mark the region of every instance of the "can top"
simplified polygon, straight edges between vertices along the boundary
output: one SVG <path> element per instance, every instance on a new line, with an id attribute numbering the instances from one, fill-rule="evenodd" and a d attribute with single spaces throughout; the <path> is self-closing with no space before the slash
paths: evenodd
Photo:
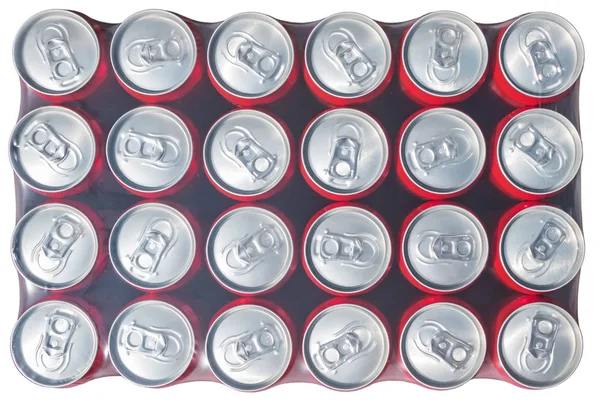
<path id="1" fill-rule="evenodd" d="M 425 386 L 438 389 L 449 389 L 457 387 L 465 383 L 475 376 L 481 367 L 486 355 L 486 338 L 484 329 L 478 319 L 467 309 L 454 303 L 438 302 L 426 306 L 418 311 L 411 317 L 402 331 L 400 341 L 400 353 L 403 363 L 412 377 Z"/>
<path id="2" fill-rule="evenodd" d="M 193 228 L 185 217 L 173 207 L 160 203 L 143 203 L 128 210 L 119 218 L 112 229 L 109 241 L 109 253 L 111 261 L 117 272 L 123 279 L 134 286 L 147 290 L 156 290 L 163 289 L 175 284 L 185 276 L 192 266 L 196 252 L 196 239 Z"/>
<path id="3" fill-rule="evenodd" d="M 329 210 L 322 214 L 311 224 L 306 235 L 303 252 L 307 266 L 313 278 L 326 288 L 341 293 L 350 295 L 366 291 L 376 285 L 386 274 L 390 265 L 392 254 L 392 242 L 386 226 L 377 216 L 362 207 L 354 206 L 340 206 Z"/>
<path id="4" fill-rule="evenodd" d="M 350 99 L 362 97 L 368 94 L 380 86 L 386 78 L 391 67 L 392 61 L 392 52 L 389 40 L 382 28 L 373 20 L 361 14 L 346 12 L 333 15 L 324 19 L 316 25 L 307 40 L 305 52 L 305 66 L 309 75 L 316 85 L 326 92 L 336 97 Z"/>
<path id="5" fill-rule="evenodd" d="M 87 314 L 77 306 L 68 302 L 54 300 L 39 303 L 26 310 L 16 323 L 11 336 L 11 352 L 14 363 L 23 376 L 35 384 L 46 387 L 64 387 L 76 383 L 89 371 L 95 361 L 98 348 L 98 335 L 95 325 Z"/>
<path id="6" fill-rule="evenodd" d="M 527 208 L 518 213 L 511 219 L 503 230 L 500 240 L 500 255 L 503 267 L 510 277 L 518 284 L 524 288 L 532 291 L 541 292 L 553 291 L 569 283 L 579 271 L 583 262 L 585 251 L 584 235 L 578 225 L 572 217 L 560 209 L 547 205 L 539 205 Z"/>
<path id="7" fill-rule="evenodd" d="M 109 167 L 115 176 L 123 185 L 138 192 L 153 193 L 167 190 L 180 181 L 189 169 L 193 156 L 192 136 L 184 121 L 174 113 L 164 108 L 153 106 L 142 106 L 128 112 L 118 119 L 111 129 L 107 139 L 106 150 Z"/>
<path id="8" fill-rule="evenodd" d="M 402 61 L 410 79 L 422 90 L 433 95 L 443 97 L 456 96 L 467 92 L 475 86 L 481 79 L 486 71 L 488 60 L 488 49 L 486 40 L 481 30 L 476 23 L 462 14 L 449 11 L 440 11 L 427 14 L 416 21 L 409 29 L 404 40 L 402 50 Z M 426 47 L 430 51 L 423 51 Z"/>
<path id="9" fill-rule="evenodd" d="M 533 194 L 549 194 L 560 190 L 570 183 L 578 172 L 582 161 L 583 146 L 579 134 L 571 122 L 559 113 L 546 109 L 529 109 L 512 118 L 502 130 L 498 143 L 497 155 L 500 168 L 507 180 L 521 190 Z"/>
<path id="10" fill-rule="evenodd" d="M 422 112 L 412 119 L 401 134 L 400 153 L 402 165 L 408 176 L 415 185 L 427 191 L 438 194 L 452 194 L 460 191 L 468 187 L 479 177 L 485 164 L 486 148 L 484 137 L 479 127 L 469 116 L 462 112 L 451 108 L 431 108 Z"/>
<path id="11" fill-rule="evenodd" d="M 13 60 L 17 71 L 21 78 L 29 87 L 43 94 L 54 96 L 68 95 L 82 88 L 94 76 L 100 61 L 100 46 L 98 38 L 93 28 L 82 16 L 70 11 L 53 9 L 40 12 L 28 19 L 19 30 L 13 44 Z"/>
<path id="12" fill-rule="evenodd" d="M 189 26 L 179 17 L 173 13 L 161 10 L 144 10 L 130 16 L 121 23 L 115 32 L 111 43 L 110 54 L 112 66 L 119 80 L 130 89 L 138 93 L 149 95 L 162 95 L 172 92 L 185 83 L 192 73 L 197 61 L 197 45 L 195 37 Z"/>
<path id="13" fill-rule="evenodd" d="M 504 75 L 512 86 L 520 92 L 530 96 L 545 98 L 556 96 L 568 90 L 578 79 L 583 68 L 584 60 L 584 49 L 582 40 L 576 29 L 566 20 L 558 15 L 546 12 L 535 12 L 524 15 L 513 22 L 503 34 L 499 48 L 499 54 L 500 66 Z"/>
<path id="14" fill-rule="evenodd" d="M 360 193 L 370 188 L 378 182 L 386 170 L 389 160 L 389 146 L 386 134 L 377 121 L 365 113 L 354 109 L 334 109 L 324 113 L 314 120 L 307 129 L 302 141 L 302 162 L 312 182 L 323 190 L 333 194 L 344 195 L 351 195 Z"/>
<path id="15" fill-rule="evenodd" d="M 249 304 L 244 304 L 232 308 L 219 315 L 208 330 L 206 341 L 206 354 L 209 366 L 214 375 L 224 384 L 235 389 L 245 391 L 256 391 L 264 389 L 276 383 L 286 372 L 291 362 L 294 351 L 291 334 L 287 326 L 280 316 L 265 307 Z"/>
<path id="16" fill-rule="evenodd" d="M 351 304 L 339 304 L 330 307 L 317 314 L 308 325 L 304 335 L 303 344 L 303 354 L 307 367 L 316 380 L 329 388 L 346 391 L 359 389 L 370 384 L 381 374 L 387 363 L 390 351 L 389 336 L 385 326 L 382 322 L 373 312 L 362 306 Z"/>
<path id="17" fill-rule="evenodd" d="M 11 244 L 13 263 L 23 278 L 32 284 L 40 288 L 50 290 L 62 290 L 70 288 L 79 283 L 87 277 L 95 266 L 99 250 L 98 239 L 96 231 L 89 219 L 81 212 L 72 206 L 56 203 L 49 203 L 37 207 L 26 214 L 18 223 L 13 233 Z"/>
<path id="18" fill-rule="evenodd" d="M 120 375 L 136 384 L 147 387 L 154 387 L 163 386 L 173 382 L 187 370 L 193 358 L 195 350 L 195 342 L 193 329 L 189 321 L 181 311 L 166 302 L 155 300 L 146 300 L 130 305 L 118 315 L 111 327 L 109 337 L 109 353 L 113 365 Z"/>
<path id="19" fill-rule="evenodd" d="M 235 15 L 222 22 L 214 32 L 208 46 L 208 67 L 212 75 L 222 89 L 235 96 L 250 99 L 265 97 L 275 92 L 287 81 L 294 66 L 294 47 L 291 37 L 280 23 L 269 16 L 259 13 L 248 12 Z"/>
<path id="20" fill-rule="evenodd" d="M 496 345 L 500 362 L 508 375 L 519 384 L 523 386 L 536 389 L 553 387 L 568 379 L 576 369 L 581 359 L 583 348 L 583 341 L 581 331 L 575 320 L 563 309 L 550 303 L 536 302 L 522 306 L 510 315 L 501 327 Z"/>
<path id="21" fill-rule="evenodd" d="M 276 119 L 261 111 L 250 109 L 238 109 L 223 116 L 211 127 L 204 144 L 204 158 L 206 171 L 211 180 L 223 190 L 234 195 L 247 196 L 254 196 L 266 193 L 276 187 L 282 180 L 286 174 L 290 165 L 291 155 L 291 144 L 285 129 Z"/>
<path id="22" fill-rule="evenodd" d="M 65 191 L 74 187 L 83 181 L 88 175 L 93 166 L 96 156 L 96 143 L 94 133 L 86 120 L 76 112 L 64 107 L 56 106 L 44 106 L 30 112 L 23 117 L 12 131 L 10 142 L 10 159 L 14 172 L 29 186 L 40 191 L 51 193 Z"/>

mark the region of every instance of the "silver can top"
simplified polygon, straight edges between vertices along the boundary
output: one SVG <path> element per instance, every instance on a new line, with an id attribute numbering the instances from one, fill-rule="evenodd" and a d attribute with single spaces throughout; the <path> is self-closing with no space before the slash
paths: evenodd
<path id="1" fill-rule="evenodd" d="M 148 193 L 159 192 L 170 188 L 179 182 L 189 169 L 193 155 L 192 137 L 190 131 L 183 120 L 171 111 L 160 107 L 152 106 L 142 106 L 128 112 L 118 119 L 111 129 L 107 139 L 106 150 L 109 167 L 117 179 L 126 186 L 136 191 Z"/>
<path id="2" fill-rule="evenodd" d="M 204 160 L 207 173 L 213 182 L 223 190 L 234 195 L 249 196 L 264 194 L 279 184 L 284 177 L 290 164 L 291 152 L 291 143 L 285 130 L 279 122 L 268 114 L 252 109 L 238 109 L 223 116 L 211 127 L 204 144 Z"/>
<path id="3" fill-rule="evenodd" d="M 98 349 L 98 335 L 95 325 L 87 314 L 77 306 L 68 302 L 55 300 L 38 303 L 23 313 L 14 327 L 11 338 L 11 352 L 14 363 L 23 376 L 34 383 L 46 387 L 64 387 L 75 383 L 85 376 L 94 363 Z"/>
<path id="4" fill-rule="evenodd" d="M 11 244 L 13 263 L 23 278 L 39 288 L 51 290 L 62 290 L 70 288 L 79 283 L 87 277 L 95 266 L 99 250 L 98 239 L 96 231 L 89 219 L 81 212 L 72 206 L 56 203 L 51 203 L 39 206 L 27 213 L 18 223 L 13 233 Z"/>
<path id="5" fill-rule="evenodd" d="M 416 116 L 407 126 L 402 134 L 400 145 L 400 153 L 402 165 L 410 178 L 418 187 L 436 194 L 450 194 L 459 192 L 473 183 L 479 176 L 485 164 L 486 148 L 484 137 L 479 127 L 468 115 L 455 109 L 447 108 L 433 108 L 425 111 Z"/>
<path id="6" fill-rule="evenodd" d="M 163 289 L 175 284 L 185 276 L 192 266 L 196 252 L 196 245 L 197 241 L 192 227 L 187 219 L 178 211 L 172 207 L 161 203 L 143 203 L 128 210 L 116 222 L 111 232 L 109 242 L 109 253 L 111 261 L 117 272 L 124 280 L 136 287 L 148 290 L 156 290 Z"/>
<path id="7" fill-rule="evenodd" d="M 335 14 L 322 20 L 312 31 L 307 40 L 305 52 L 305 58 L 306 68 L 310 76 L 317 86 L 325 92 L 337 97 L 350 99 L 365 96 L 380 86 L 388 75 L 392 62 L 392 52 L 389 40 L 382 28 L 373 20 L 361 14 L 347 12 Z"/>
<path id="8" fill-rule="evenodd" d="M 530 109 L 519 114 L 512 118 L 503 129 L 498 142 L 497 155 L 501 170 L 507 180 L 521 190 L 534 194 L 550 194 L 563 188 L 571 182 L 580 169 L 582 159 L 583 147 L 579 134 L 571 122 L 559 113 L 546 109 Z"/>
<path id="9" fill-rule="evenodd" d="M 443 97 L 460 95 L 472 89 L 481 79 L 487 68 L 488 56 L 488 47 L 484 36 L 480 28 L 469 18 L 459 13 L 448 11 L 440 11 L 427 14 L 413 24 L 406 35 L 402 50 L 402 61 L 410 79 L 422 90 L 430 94 Z"/>
<path id="10" fill-rule="evenodd" d="M 484 228 L 478 218 L 465 209 L 454 205 L 442 204 L 428 208 L 416 216 L 409 224 L 402 240 L 402 251 L 410 274 L 421 284 L 431 289 L 442 292 L 450 292 L 463 289 L 477 279 L 485 267 L 489 250 L 488 239 Z"/>
<path id="11" fill-rule="evenodd" d="M 132 15 L 123 21 L 115 32 L 111 43 L 110 54 L 112 66 L 119 80 L 133 91 L 148 95 L 160 95 L 169 93 L 175 90 L 185 83 L 192 73 L 197 61 L 197 44 L 193 33 L 189 27 L 181 18 L 174 14 L 163 10 L 145 10 Z"/>
<path id="12" fill-rule="evenodd" d="M 212 36 L 208 46 L 208 67 L 217 83 L 222 89 L 235 96 L 251 99 L 260 98 L 272 94 L 284 84 L 289 77 L 294 65 L 294 46 L 290 36 L 282 25 L 274 19 L 264 14 L 248 12 L 235 15 L 221 23 Z"/>
<path id="13" fill-rule="evenodd" d="M 181 376 L 188 368 L 193 358 L 195 350 L 195 341 L 193 329 L 190 322 L 182 312 L 166 302 L 155 300 L 147 300 L 132 304 L 119 314 L 112 325 L 109 336 L 109 353 L 113 365 L 120 375 L 136 384 L 147 387 L 159 387 L 171 383 Z"/>
<path id="14" fill-rule="evenodd" d="M 582 357 L 583 345 L 583 338 L 579 327 L 574 319 L 563 309 L 555 305 L 543 302 L 537 302 L 524 305 L 511 314 L 503 324 L 500 330 L 496 346 L 501 364 L 510 377 L 521 385 L 532 388 L 547 388 L 555 386 L 569 378 L 576 369 Z"/>
<path id="15" fill-rule="evenodd" d="M 13 46 L 13 60 L 18 73 L 23 81 L 31 88 L 46 95 L 57 96 L 70 94 L 82 88 L 94 76 L 100 61 L 100 46 L 98 38 L 92 26 L 82 17 L 74 12 L 63 10 L 47 10 L 34 15 L 25 22 L 17 33 Z"/>
<path id="16" fill-rule="evenodd" d="M 465 383 L 475 376 L 481 367 L 486 355 L 486 338 L 484 329 L 478 319 L 468 309 L 453 303 L 439 302 L 425 306 L 410 317 L 400 336 L 400 353 L 403 364 L 414 379 L 425 386 L 440 389 L 449 389 L 457 387 Z"/>
<path id="17" fill-rule="evenodd" d="M 500 254 L 503 267 L 511 278 L 522 287 L 533 291 L 544 292 L 555 290 L 565 285 L 573 279 L 579 271 L 583 262 L 585 250 L 585 246 L 583 234 L 577 223 L 565 212 L 555 207 L 547 205 L 537 205 L 523 210 L 514 216 L 503 230 L 500 240 Z"/>
<path id="18" fill-rule="evenodd" d="M 276 383 L 287 371 L 293 356 L 293 346 L 291 333 L 283 320 L 274 312 L 264 307 L 250 304 L 244 304 L 229 309 L 216 318 L 208 331 L 206 339 L 206 354 L 209 366 L 214 375 L 224 384 L 235 389 L 245 391 L 256 391 L 264 389 Z"/>
<path id="19" fill-rule="evenodd" d="M 11 134 L 9 156 L 14 171 L 26 184 L 35 189 L 46 192 L 53 193 L 69 190 L 80 183 L 87 177 L 95 162 L 97 145 L 92 129 L 86 120 L 79 114 L 67 108 L 58 106 L 46 106 L 31 111 L 19 121 Z"/>
<path id="20" fill-rule="evenodd" d="M 583 68 L 584 60 L 584 49 L 582 39 L 574 27 L 566 20 L 558 15 L 546 12 L 535 12 L 524 15 L 511 24 L 502 36 L 499 48 L 499 61 L 503 74 L 514 88 L 527 95 L 544 98 L 558 95 L 569 89 L 579 77 Z"/>
<path id="21" fill-rule="evenodd" d="M 390 351 L 389 335 L 383 322 L 372 312 L 364 307 L 352 304 L 339 304 L 330 307 L 317 314 L 308 325 L 305 332 L 303 342 L 303 355 L 307 366 L 312 375 L 322 384 L 332 389 L 346 391 L 359 389 L 370 384 L 381 374 L 387 363 Z"/>
<path id="22" fill-rule="evenodd" d="M 224 215 L 215 222 L 208 236 L 206 247 L 206 252 L 209 268 L 217 280 L 226 287 L 236 292 L 251 294 L 261 293 L 277 286 L 287 275 L 292 267 L 295 256 L 294 246 L 291 233 L 285 223 L 275 214 L 269 210 L 254 206 L 247 206 L 234 209 Z"/>
<path id="23" fill-rule="evenodd" d="M 377 183 L 387 168 L 389 160 L 389 146 L 386 134 L 378 122 L 367 114 L 354 109 L 334 109 L 323 114 L 313 121 L 307 129 L 301 145 L 302 162 L 312 182 L 323 190 L 333 194 L 342 195 L 353 195 L 367 190 Z"/>
<path id="24" fill-rule="evenodd" d="M 307 232 L 303 251 L 306 262 L 312 276 L 324 287 L 339 293 L 352 294 L 362 292 L 371 288 L 379 282 L 387 272 L 390 265 L 392 254 L 392 241 L 389 233 L 385 225 L 379 218 L 369 211 L 363 208 L 355 206 L 341 206 L 329 210 L 321 215 L 312 223 Z"/>

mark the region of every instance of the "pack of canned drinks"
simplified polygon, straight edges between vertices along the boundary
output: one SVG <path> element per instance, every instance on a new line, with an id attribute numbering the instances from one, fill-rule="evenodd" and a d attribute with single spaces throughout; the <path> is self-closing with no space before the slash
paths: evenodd
<path id="1" fill-rule="evenodd" d="M 577 285 L 584 254 L 580 201 L 581 138 L 578 129 L 578 91 L 584 56 L 582 41 L 574 27 L 562 17 L 546 12 L 529 13 L 499 24 L 478 24 L 458 12 L 435 12 L 403 23 L 380 23 L 358 13 L 340 13 L 312 23 L 287 23 L 259 13 L 240 13 L 220 23 L 202 23 L 164 10 L 142 10 L 119 24 L 103 23 L 76 12 L 51 9 L 32 16 L 15 35 L 14 63 L 22 81 L 21 116 L 11 135 L 9 153 L 16 179 L 17 217 L 11 248 L 21 290 L 20 315 L 12 333 L 11 350 L 16 367 L 30 382 L 47 387 L 66 387 L 117 374 L 140 386 L 160 387 L 188 381 L 218 381 L 240 391 L 257 391 L 285 382 L 315 382 L 335 390 L 354 390 L 385 380 L 409 381 L 434 389 L 453 389 L 475 378 L 501 379 L 525 388 L 542 389 L 560 384 L 574 372 L 582 355 L 582 337 L 577 321 Z"/>

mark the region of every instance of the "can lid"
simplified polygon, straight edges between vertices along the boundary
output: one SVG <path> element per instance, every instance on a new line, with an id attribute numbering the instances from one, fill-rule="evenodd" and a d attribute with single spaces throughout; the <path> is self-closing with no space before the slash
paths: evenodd
<path id="1" fill-rule="evenodd" d="M 583 68 L 584 60 L 584 49 L 582 40 L 576 29 L 566 20 L 558 15 L 546 12 L 536 12 L 526 14 L 513 22 L 503 34 L 499 48 L 499 53 L 500 66 L 504 75 L 513 87 L 526 95 L 543 98 L 553 97 L 562 93 L 569 89 L 579 77 Z"/>
<path id="2" fill-rule="evenodd" d="M 81 16 L 71 11 L 53 9 L 40 12 L 31 17 L 22 25 L 17 34 L 13 46 L 13 60 L 17 71 L 21 78 L 29 87 L 43 94 L 54 96 L 68 95 L 82 88 L 95 74 L 100 61 L 100 46 L 98 38 L 92 26 Z"/>
<path id="3" fill-rule="evenodd" d="M 501 170 L 508 181 L 522 191 L 535 194 L 549 194 L 560 190 L 570 183 L 578 172 L 582 161 L 583 146 L 579 134 L 571 122 L 559 113 L 546 109 L 530 109 L 518 114 L 510 120 L 502 130 L 498 143 L 497 156 Z"/>
<path id="4" fill-rule="evenodd" d="M 481 30 L 476 23 L 462 14 L 449 11 L 439 11 L 430 13 L 420 18 L 409 28 L 402 46 L 402 61 L 410 79 L 422 90 L 430 94 L 441 97 L 456 96 L 467 92 L 475 86 L 481 79 L 486 71 L 488 60 L 488 49 L 486 40 Z"/>
<path id="5" fill-rule="evenodd" d="M 86 178 L 93 166 L 96 156 L 96 143 L 94 134 L 89 124 L 81 115 L 67 108 L 58 106 L 46 106 L 34 110 L 25 115 L 17 124 L 12 132 L 10 142 L 10 160 L 14 171 L 28 186 L 41 191 L 51 193 L 65 191 L 74 187 Z"/>
<path id="6" fill-rule="evenodd" d="M 479 177 L 485 164 L 486 150 L 485 140 L 480 128 L 468 115 L 455 109 L 447 108 L 432 108 L 424 111 L 412 119 L 402 134 L 400 145 L 400 155 L 403 168 L 413 183 L 424 190 L 437 194 L 450 194 L 458 192 L 468 187 Z"/>
<path id="7" fill-rule="evenodd" d="M 287 371 L 293 355 L 293 346 L 291 334 L 285 322 L 274 312 L 264 307 L 250 304 L 244 304 L 229 309 L 216 318 L 208 331 L 206 339 L 206 354 L 209 366 L 214 375 L 224 384 L 235 389 L 245 391 L 256 391 L 264 389 L 276 383 Z"/>
<path id="8" fill-rule="evenodd" d="M 386 78 L 391 67 L 392 61 L 392 52 L 389 40 L 382 28 L 373 20 L 361 14 L 346 12 L 333 15 L 324 19 L 315 26 L 307 40 L 305 52 L 306 68 L 308 73 L 317 86 L 327 93 L 340 98 L 350 99 L 365 96 L 380 86 Z"/>
<path id="9" fill-rule="evenodd" d="M 322 189 L 332 194 L 345 195 L 357 194 L 367 190 L 378 182 L 387 168 L 389 160 L 389 148 L 387 136 L 379 123 L 367 114 L 354 109 L 334 109 L 324 113 L 312 122 L 302 140 L 302 162 L 312 182 Z"/>
<path id="10" fill-rule="evenodd" d="M 579 271 L 583 262 L 585 251 L 585 246 L 583 233 L 573 218 L 565 212 L 555 207 L 547 205 L 540 205 L 527 208 L 516 214 L 505 227 L 500 238 L 500 255 L 503 267 L 510 277 L 518 284 L 524 288 L 532 291 L 541 292 L 553 291 L 569 283 Z"/>
<path id="11" fill-rule="evenodd" d="M 109 255 L 115 269 L 122 278 L 133 286 L 147 290 L 156 290 L 163 289 L 175 284 L 185 276 L 192 266 L 196 252 L 196 238 L 192 227 L 186 218 L 178 211 L 172 207 L 161 203 L 143 203 L 128 210 L 116 222 L 111 232 L 109 242 Z"/>
<path id="12" fill-rule="evenodd" d="M 509 376 L 522 386 L 537 389 L 553 387 L 568 379 L 576 369 L 581 359 L 583 350 L 583 338 L 579 327 L 574 319 L 563 309 L 550 303 L 536 302 L 522 306 L 510 315 L 501 327 L 496 345 L 501 365 Z"/>
<path id="13" fill-rule="evenodd" d="M 146 300 L 134 304 L 128 307 L 119 314 L 112 325 L 109 336 L 109 353 L 113 365 L 120 375 L 136 384 L 147 387 L 154 387 L 163 386 L 173 382 L 187 370 L 193 358 L 195 350 L 195 342 L 193 329 L 189 321 L 181 311 L 166 302 L 155 300 Z"/>
<path id="14" fill-rule="evenodd" d="M 40 288 L 50 290 L 62 290 L 70 288 L 84 280 L 90 273 L 95 265 L 99 250 L 98 239 L 96 231 L 89 219 L 84 214 L 74 207 L 57 203 L 52 203 L 39 206 L 27 213 L 18 223 L 13 233 L 11 244 L 13 263 L 23 278 L 32 284 Z"/>
<path id="15" fill-rule="evenodd" d="M 364 307 L 352 304 L 339 304 L 330 307 L 317 314 L 308 325 L 304 335 L 303 344 L 303 355 L 310 373 L 322 384 L 332 389 L 346 391 L 359 389 L 370 384 L 381 374 L 387 363 L 390 351 L 389 337 L 386 328 L 380 319 L 371 311 Z"/>
<path id="16" fill-rule="evenodd" d="M 390 265 L 392 254 L 392 243 L 390 235 L 384 223 L 370 211 L 358 206 L 340 206 L 329 210 L 322 214 L 312 223 L 307 232 L 303 250 L 306 263 L 311 275 L 324 287 L 339 293 L 353 294 L 365 291 L 376 285 L 386 274 Z"/>
<path id="17" fill-rule="evenodd" d="M 477 279 L 485 267 L 488 256 L 489 248 L 487 235 L 483 226 L 476 216 L 461 207 L 448 204 L 441 204 L 429 208 L 421 212 L 411 221 L 404 234 L 402 251 L 410 274 L 421 284 L 431 289 L 441 292 L 450 292 L 463 289 Z"/>
<path id="18" fill-rule="evenodd" d="M 254 196 L 266 193 L 274 188 L 279 184 L 286 174 L 290 165 L 291 153 L 291 144 L 285 129 L 277 120 L 266 113 L 251 109 L 238 109 L 223 116 L 211 127 L 204 144 L 204 160 L 207 173 L 212 181 L 223 190 L 234 195 L 245 196 Z"/>
<path id="19" fill-rule="evenodd" d="M 153 106 L 142 106 L 128 112 L 118 119 L 111 129 L 107 139 L 106 150 L 108 164 L 115 177 L 126 187 L 139 192 L 154 193 L 166 190 L 172 187 L 182 179 L 189 169 L 193 155 L 192 136 L 184 121 L 174 113 L 164 108 Z"/>
<path id="20" fill-rule="evenodd" d="M 35 384 L 46 387 L 64 387 L 76 383 L 89 371 L 95 360 L 98 349 L 98 335 L 95 325 L 87 314 L 77 306 L 68 302 L 55 300 L 38 303 L 24 312 L 17 322 L 13 330 L 11 338 L 11 352 L 14 363 L 23 376 Z"/>
<path id="21" fill-rule="evenodd" d="M 439 389 L 449 389 L 458 387 L 473 378 L 482 366 L 486 353 L 486 338 L 484 329 L 478 319 L 467 309 L 454 303 L 444 302 L 437 302 L 424 307 L 412 315 L 402 331 L 400 339 L 400 353 L 403 363 L 412 377 L 420 383 L 428 387 Z"/>
<path id="22" fill-rule="evenodd" d="M 235 15 L 221 23 L 214 32 L 208 46 L 208 68 L 218 84 L 222 89 L 235 96 L 250 99 L 265 97 L 275 92 L 287 81 L 294 66 L 294 46 L 291 38 L 283 26 L 276 20 L 264 14 L 248 12 Z"/>

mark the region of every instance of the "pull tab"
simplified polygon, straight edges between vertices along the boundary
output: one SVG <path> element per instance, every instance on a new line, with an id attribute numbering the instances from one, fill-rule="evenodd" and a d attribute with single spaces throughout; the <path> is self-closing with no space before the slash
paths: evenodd
<path id="1" fill-rule="evenodd" d="M 270 153 L 262 146 L 258 142 L 247 129 L 240 127 L 236 127 L 225 134 L 224 139 L 221 143 L 221 149 L 225 156 L 232 160 L 240 167 L 244 167 L 251 174 L 253 181 L 260 180 L 265 180 L 275 169 L 277 161 L 276 155 Z"/>
<path id="2" fill-rule="evenodd" d="M 540 277 L 549 269 L 554 259 L 559 248 L 567 240 L 567 231 L 557 220 L 547 220 L 533 242 L 526 244 L 522 247 L 518 255 L 518 260 L 525 271 L 536 275 L 533 277 Z"/>
<path id="3" fill-rule="evenodd" d="M 239 372 L 245 370 L 258 361 L 260 361 L 263 357 L 272 353 L 277 354 L 282 340 L 276 329 L 272 326 L 261 322 L 261 327 L 251 333 L 246 332 L 227 338 L 221 343 L 220 347 L 224 361 L 232 372 Z"/>
<path id="4" fill-rule="evenodd" d="M 347 233 L 339 234 L 326 230 L 320 242 L 317 252 L 321 259 L 326 263 L 330 261 L 339 261 L 343 265 L 359 269 L 365 269 L 373 266 L 379 253 L 379 248 L 376 237 L 369 234 L 351 234 Z"/>
<path id="5" fill-rule="evenodd" d="M 349 79 L 351 84 L 355 84 L 361 86 L 366 86 L 376 71 L 376 64 L 370 60 L 359 46 L 350 31 L 344 28 L 340 28 L 330 32 L 323 41 L 324 52 L 337 66 L 343 70 Z"/>
<path id="6" fill-rule="evenodd" d="M 186 42 L 183 38 L 172 31 L 170 36 L 162 38 L 151 38 L 134 40 L 126 46 L 125 51 L 127 62 L 131 71 L 139 73 L 143 73 L 151 71 L 155 69 L 163 68 L 170 64 L 176 64 L 181 65 L 187 56 Z"/>
<path id="7" fill-rule="evenodd" d="M 57 309 L 53 312 L 45 317 L 46 323 L 44 331 L 40 336 L 40 340 L 36 348 L 36 364 L 48 372 L 59 374 L 65 370 L 70 362 L 73 345 L 72 338 L 73 334 L 78 326 L 77 320 L 72 314 L 65 310 Z"/>
<path id="8" fill-rule="evenodd" d="M 453 261 L 464 262 L 471 262 L 474 258 L 476 245 L 473 236 L 469 234 L 459 234 L 449 235 L 434 231 L 425 231 L 418 236 L 422 239 L 418 242 L 417 251 L 418 259 L 425 264 L 448 264 Z"/>
<path id="9" fill-rule="evenodd" d="M 331 152 L 331 158 L 327 172 L 332 182 L 348 186 L 357 178 L 358 161 L 360 156 L 362 139 L 362 131 L 361 127 L 354 123 L 345 123 L 337 127 L 334 137 L 332 135 Z"/>
<path id="10" fill-rule="evenodd" d="M 421 144 L 415 143 L 414 149 L 409 153 L 416 166 L 427 174 L 432 170 L 436 168 L 464 162 L 472 156 L 471 141 L 467 135 L 460 129 L 454 129 L 444 136 L 432 140 Z"/>
<path id="11" fill-rule="evenodd" d="M 234 275 L 243 275 L 249 272 L 262 262 L 267 255 L 278 252 L 281 245 L 281 240 L 275 228 L 269 225 L 261 226 L 256 232 L 233 241 L 224 248 L 222 252 L 224 256 L 226 264 L 232 269 Z"/>
<path id="12" fill-rule="evenodd" d="M 565 164 L 566 152 L 561 146 L 550 141 L 536 128 L 531 124 L 517 130 L 514 134 L 512 139 L 515 147 L 526 155 L 528 163 L 543 177 L 551 177 L 561 172 Z"/>
<path id="13" fill-rule="evenodd" d="M 123 329 L 121 337 L 121 346 L 124 347 L 127 355 L 134 354 L 138 354 L 161 363 L 168 363 L 176 361 L 184 348 L 181 336 L 176 332 L 170 329 L 154 327 L 154 326 L 147 327 L 140 325 L 134 321 Z"/>
<path id="14" fill-rule="evenodd" d="M 558 58 L 556 49 L 547 31 L 541 27 L 534 27 L 519 36 L 519 45 L 522 52 L 533 67 L 536 82 L 543 84 L 547 89 L 560 84 L 559 78 L 563 75 L 564 70 Z"/>
<path id="15" fill-rule="evenodd" d="M 77 79 L 82 69 L 80 65 L 77 61 L 71 47 L 69 35 L 67 29 L 61 24 L 50 23 L 42 27 L 37 34 L 37 44 L 38 50 L 42 56 L 44 63 L 49 65 L 51 73 L 50 80 L 58 82 L 62 86 L 67 86 L 73 84 Z"/>
<path id="16" fill-rule="evenodd" d="M 326 370 L 336 374 L 338 368 L 351 363 L 359 358 L 364 356 L 375 349 L 376 344 L 372 331 L 365 326 L 364 323 L 355 321 L 349 324 L 333 335 L 333 339 L 323 344 L 316 343 L 319 347 L 314 357 L 315 362 L 319 365 L 321 370 Z"/>
<path id="17" fill-rule="evenodd" d="M 554 348 L 557 336 L 560 326 L 560 321 L 552 315 L 537 311 L 531 320 L 531 333 L 529 338 L 525 337 L 524 344 L 519 357 L 519 367 L 524 371 L 534 374 L 546 374 L 552 365 L 554 356 Z"/>
<path id="18" fill-rule="evenodd" d="M 260 83 L 264 83 L 265 81 L 276 77 L 282 66 L 282 60 L 279 54 L 268 49 L 258 42 L 249 34 L 242 32 L 235 32 L 228 40 L 226 46 L 226 51 L 222 53 L 228 61 L 246 71 L 251 71 L 260 78 Z"/>
<path id="19" fill-rule="evenodd" d="M 450 332 L 442 325 L 436 321 L 426 320 L 415 335 L 414 342 L 418 349 L 426 355 L 438 361 L 443 361 L 448 364 L 453 371 L 464 369 L 474 353 L 473 347 Z"/>
<path id="20" fill-rule="evenodd" d="M 434 30 L 434 44 L 427 67 L 427 74 L 430 79 L 440 85 L 448 85 L 454 83 L 458 78 L 460 71 L 460 67 L 459 58 L 463 32 L 455 26 L 448 24 L 443 24 Z"/>
<path id="21" fill-rule="evenodd" d="M 131 129 L 121 134 L 122 139 L 120 152 L 126 162 L 133 160 L 139 161 L 143 164 L 161 169 L 168 169 L 178 164 L 181 158 L 182 151 L 178 141 L 166 135 L 150 133 L 140 133 Z"/>
<path id="22" fill-rule="evenodd" d="M 158 275 L 157 270 L 161 262 L 176 243 L 177 237 L 176 224 L 168 218 L 153 218 L 145 226 L 136 243 L 136 248 L 128 258 L 131 264 L 130 269 L 132 273 L 145 279 Z"/>

